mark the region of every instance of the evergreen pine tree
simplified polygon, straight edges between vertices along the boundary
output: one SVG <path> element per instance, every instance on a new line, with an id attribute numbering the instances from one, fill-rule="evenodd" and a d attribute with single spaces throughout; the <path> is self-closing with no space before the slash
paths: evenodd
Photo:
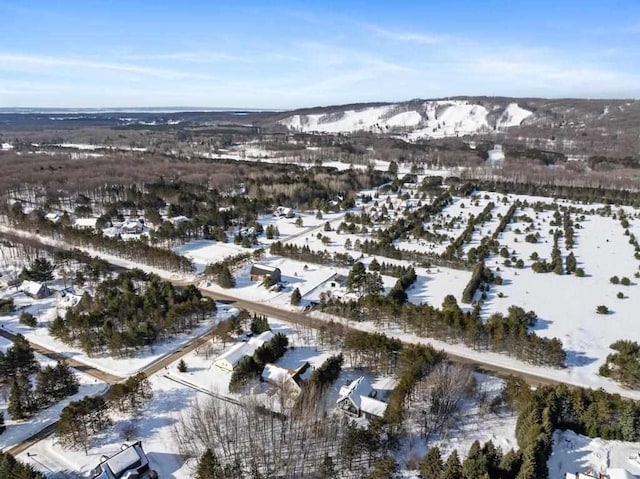
<path id="1" fill-rule="evenodd" d="M 196 479 L 221 479 L 225 476 L 223 470 L 219 462 L 211 449 L 207 448 L 199 460 L 196 472 Z"/>
<path id="2" fill-rule="evenodd" d="M 476 440 L 472 445 L 466 458 L 463 464 L 463 474 L 466 479 L 473 479 L 480 478 L 483 474 L 488 473 L 487 462 L 480 445 L 479 441 Z"/>
<path id="3" fill-rule="evenodd" d="M 443 462 L 441 457 L 441 453 L 438 447 L 434 446 L 426 453 L 420 465 L 420 472 L 423 479 L 440 478 L 443 471 Z"/>
<path id="4" fill-rule="evenodd" d="M 301 301 L 302 297 L 299 288 L 295 288 L 291 296 L 291 304 L 295 306 L 299 305 Z"/>
<path id="5" fill-rule="evenodd" d="M 464 479 L 462 468 L 457 451 L 458 450 L 454 450 L 449 456 L 446 463 L 442 474 L 440 479 Z"/>
<path id="6" fill-rule="evenodd" d="M 182 373 L 183 373 L 187 372 L 188 368 L 186 362 L 183 360 L 185 359 L 181 359 L 178 364 L 177 367 L 178 371 Z"/>

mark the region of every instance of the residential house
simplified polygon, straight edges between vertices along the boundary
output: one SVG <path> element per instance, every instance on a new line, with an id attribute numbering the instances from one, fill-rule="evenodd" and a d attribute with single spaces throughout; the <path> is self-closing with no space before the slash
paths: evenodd
<path id="1" fill-rule="evenodd" d="M 121 227 L 121 234 L 141 234 L 144 230 L 144 224 L 139 220 L 130 220 L 132 219 L 126 221 Z"/>
<path id="2" fill-rule="evenodd" d="M 19 289 L 25 294 L 30 297 L 34 299 L 41 299 L 51 296 L 52 292 L 45 283 L 41 283 L 28 280 L 24 280 L 21 284 Z"/>
<path id="3" fill-rule="evenodd" d="M 93 472 L 92 479 L 158 479 L 158 475 L 155 470 L 151 470 L 148 458 L 144 452 L 140 441 L 129 446 L 123 445 L 122 450 L 110 457 L 105 457 Z"/>
<path id="4" fill-rule="evenodd" d="M 274 211 L 273 215 L 276 217 L 280 218 L 285 217 L 290 219 L 295 217 L 295 211 L 291 208 L 282 206 L 278 206 Z"/>
<path id="5" fill-rule="evenodd" d="M 337 404 L 338 408 L 344 412 L 355 417 L 359 417 L 363 414 L 368 417 L 382 417 L 387 407 L 387 403 L 374 398 L 378 392 L 372 388 L 368 380 L 363 375 L 347 385 L 340 388 Z"/>
<path id="6" fill-rule="evenodd" d="M 265 278 L 269 277 L 272 283 L 277 283 L 281 281 L 281 272 L 280 268 L 257 264 L 253 264 L 251 268 L 250 273 L 251 281 L 264 281 Z"/>
<path id="7" fill-rule="evenodd" d="M 275 335 L 270 331 L 266 331 L 255 337 L 251 338 L 246 342 L 241 342 L 236 344 L 222 354 L 214 361 L 214 365 L 228 372 L 232 372 L 236 365 L 241 361 L 244 356 L 252 356 L 256 349 L 272 339 Z"/>
<path id="8" fill-rule="evenodd" d="M 284 390 L 288 397 L 294 399 L 298 397 L 302 391 L 303 380 L 302 375 L 308 370 L 310 366 L 308 362 L 304 362 L 299 368 L 291 370 L 270 363 L 266 364 L 261 376 L 262 381 Z"/>

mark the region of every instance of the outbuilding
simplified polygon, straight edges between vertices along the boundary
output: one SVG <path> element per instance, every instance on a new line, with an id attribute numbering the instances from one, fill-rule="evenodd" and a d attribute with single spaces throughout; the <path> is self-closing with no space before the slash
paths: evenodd
<path id="1" fill-rule="evenodd" d="M 257 264 L 253 264 L 251 268 L 250 273 L 251 281 L 264 281 L 268 277 L 273 284 L 277 283 L 281 281 L 281 272 L 280 268 Z"/>

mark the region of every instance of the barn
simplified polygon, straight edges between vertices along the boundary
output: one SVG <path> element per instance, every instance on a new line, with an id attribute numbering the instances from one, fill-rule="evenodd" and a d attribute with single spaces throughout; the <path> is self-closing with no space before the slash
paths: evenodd
<path id="1" fill-rule="evenodd" d="M 251 268 L 250 273 L 251 281 L 263 281 L 267 278 L 270 278 L 271 282 L 275 284 L 281 281 L 281 270 L 276 267 L 272 267 L 265 265 L 253 264 Z"/>

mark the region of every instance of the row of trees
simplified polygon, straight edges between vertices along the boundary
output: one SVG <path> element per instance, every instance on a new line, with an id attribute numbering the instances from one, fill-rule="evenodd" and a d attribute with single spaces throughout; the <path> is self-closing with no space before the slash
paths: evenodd
<path id="1" fill-rule="evenodd" d="M 128 260 L 172 271 L 185 272 L 192 272 L 194 268 L 191 260 L 170 250 L 153 245 L 142 239 L 126 240 L 116 237 L 105 237 L 101 231 L 94 231 L 90 229 L 81 229 L 59 223 L 52 223 L 44 218 L 44 213 L 36 211 L 28 214 L 24 214 L 20 205 L 16 204 L 7 208 L 5 212 L 10 222 L 13 227 L 50 237 L 55 240 L 76 247 L 91 248 L 103 253 L 112 254 Z"/>
<path id="2" fill-rule="evenodd" d="M 495 314 L 485 323 L 480 316 L 480 310 L 478 305 L 470 312 L 463 312 L 453 295 L 448 295 L 443 302 L 442 308 L 438 309 L 426 304 L 416 305 L 409 303 L 399 305 L 389 298 L 378 295 L 368 295 L 357 301 L 342 302 L 332 299 L 323 301 L 320 306 L 323 311 L 353 320 L 369 319 L 378 326 L 394 324 L 421 337 L 429 337 L 455 343 L 462 342 L 468 346 L 478 350 L 487 349 L 508 354 L 533 364 L 564 368 L 566 354 L 559 339 L 541 337 L 529 329 L 529 315 L 519 307 L 513 305 L 509 310 L 509 316 Z"/>
<path id="3" fill-rule="evenodd" d="M 349 254 L 341 253 L 330 253 L 327 251 L 312 251 L 308 245 L 298 246 L 291 243 L 284 243 L 277 241 L 270 246 L 270 253 L 273 255 L 287 257 L 299 261 L 319 264 L 323 265 L 350 266 L 354 264 L 354 260 Z"/>

